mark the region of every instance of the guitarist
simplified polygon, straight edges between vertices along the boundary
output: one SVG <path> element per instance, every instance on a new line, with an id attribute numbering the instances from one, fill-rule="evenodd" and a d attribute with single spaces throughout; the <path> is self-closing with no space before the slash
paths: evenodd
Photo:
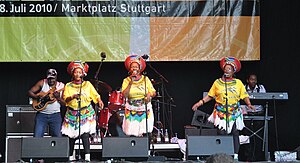
<path id="1" fill-rule="evenodd" d="M 35 121 L 35 126 L 34 137 L 43 137 L 44 135 L 45 129 L 49 126 L 50 135 L 54 137 L 62 137 L 61 130 L 62 118 L 60 112 L 60 107 L 65 105 L 65 103 L 61 96 L 62 96 L 62 91 L 64 88 L 64 83 L 60 82 L 57 81 L 57 71 L 54 69 L 49 69 L 47 70 L 46 79 L 39 80 L 28 92 L 29 97 L 33 98 L 33 101 L 43 101 L 40 99 L 44 99 L 43 102 L 46 101 L 47 97 L 54 97 L 54 100 L 50 101 L 49 102 L 45 104 L 45 108 L 40 109 L 36 114 Z"/>

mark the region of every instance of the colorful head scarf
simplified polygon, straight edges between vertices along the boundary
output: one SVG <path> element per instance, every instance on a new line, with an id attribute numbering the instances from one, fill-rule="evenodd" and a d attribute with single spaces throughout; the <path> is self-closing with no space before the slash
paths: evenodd
<path id="1" fill-rule="evenodd" d="M 225 66 L 228 64 L 232 66 L 234 70 L 234 73 L 238 72 L 238 70 L 239 72 L 241 68 L 241 64 L 239 60 L 234 57 L 223 57 L 220 61 L 220 66 L 223 71 L 224 71 Z"/>
<path id="2" fill-rule="evenodd" d="M 71 76 L 73 72 L 76 68 L 78 68 L 82 69 L 84 76 L 86 76 L 88 72 L 89 67 L 88 64 L 79 60 L 75 61 L 73 61 L 69 64 L 67 68 L 67 71 Z"/>
<path id="3" fill-rule="evenodd" d="M 129 72 L 130 70 L 130 65 L 134 62 L 138 63 L 140 67 L 140 70 L 141 72 L 145 70 L 146 66 L 146 63 L 144 59 L 140 56 L 136 54 L 135 54 L 128 56 L 125 60 L 124 65 L 125 63 L 125 67 Z"/>

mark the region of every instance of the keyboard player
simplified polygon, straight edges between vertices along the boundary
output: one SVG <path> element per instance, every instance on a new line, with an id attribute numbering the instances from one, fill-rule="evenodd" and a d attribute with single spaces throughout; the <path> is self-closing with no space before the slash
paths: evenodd
<path id="1" fill-rule="evenodd" d="M 264 85 L 260 84 L 258 84 L 257 79 L 257 75 L 253 73 L 250 73 L 247 78 L 246 80 L 247 84 L 246 83 L 245 87 L 248 93 L 266 93 L 266 89 L 265 89 Z M 251 108 L 250 110 L 246 105 L 241 105 L 242 108 L 244 112 L 244 114 L 258 114 L 263 112 L 264 110 L 262 105 L 254 105 L 256 109 L 254 112 Z"/>

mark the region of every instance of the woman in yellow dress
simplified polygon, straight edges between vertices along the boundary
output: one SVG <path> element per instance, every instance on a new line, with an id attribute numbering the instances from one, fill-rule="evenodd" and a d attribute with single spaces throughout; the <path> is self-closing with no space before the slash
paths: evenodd
<path id="1" fill-rule="evenodd" d="M 224 134 L 232 134 L 233 136 L 234 152 L 234 156 L 236 160 L 238 156 L 239 146 L 239 131 L 237 130 L 242 130 L 244 127 L 243 116 L 239 101 L 242 99 L 246 104 L 249 108 L 254 109 L 256 108 L 250 103 L 249 96 L 241 80 L 234 77 L 234 74 L 241 69 L 241 64 L 239 60 L 233 57 L 223 57 L 220 62 L 220 66 L 224 73 L 222 77 L 215 80 L 212 86 L 209 91 L 207 96 L 204 97 L 192 106 L 192 109 L 195 111 L 198 107 L 202 106 L 206 103 L 213 99 L 216 101 L 213 112 L 207 120 L 211 122 L 219 129 L 219 133 L 223 135 Z"/>
<path id="2" fill-rule="evenodd" d="M 70 146 L 70 161 L 75 160 L 73 156 L 73 152 L 76 139 L 81 138 L 83 143 L 85 155 L 85 161 L 90 161 L 90 149 L 89 138 L 90 134 L 96 133 L 96 114 L 91 104 L 91 102 L 97 103 L 101 109 L 104 105 L 102 101 L 100 96 L 92 84 L 88 81 L 84 81 L 83 79 L 87 74 L 88 70 L 88 66 L 86 63 L 79 61 L 74 61 L 69 64 L 67 69 L 68 73 L 72 76 L 72 81 L 66 84 L 64 90 L 63 97 L 66 103 L 67 109 L 64 119 L 62 127 L 62 134 L 67 135 L 70 139 L 69 138 Z"/>
<path id="3" fill-rule="evenodd" d="M 129 76 L 123 79 L 122 88 L 122 92 L 126 99 L 125 110 L 125 116 L 123 120 L 122 128 L 125 134 L 131 136 L 136 136 L 140 137 L 148 131 L 148 133 L 152 133 L 154 122 L 154 116 L 152 108 L 151 99 L 153 97 L 156 95 L 156 91 L 153 86 L 150 80 L 147 76 L 140 74 L 145 70 L 146 66 L 145 60 L 141 57 L 137 55 L 131 55 L 126 58 L 125 63 L 125 68 L 129 71 Z M 145 123 L 147 118 L 147 124 Z M 148 129 L 146 130 L 146 124 Z M 146 111 L 147 108 L 147 113 Z"/>

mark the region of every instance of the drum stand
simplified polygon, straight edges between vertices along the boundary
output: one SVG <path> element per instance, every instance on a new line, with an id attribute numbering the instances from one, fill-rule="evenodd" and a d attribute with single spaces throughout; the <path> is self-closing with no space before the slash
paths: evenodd
<path id="1" fill-rule="evenodd" d="M 108 122 L 110 117 L 109 114 L 109 110 L 108 108 L 104 108 L 102 111 L 104 111 L 104 115 L 100 115 L 101 111 L 99 109 L 99 111 L 97 121 L 98 119 L 97 127 L 98 131 L 97 132 L 97 137 L 100 138 L 106 137 L 108 133 L 108 136 L 111 136 L 110 131 L 109 133 Z M 101 122 L 100 118 L 104 118 L 104 121 L 106 122 Z"/>
<path id="2" fill-rule="evenodd" d="M 105 130 L 104 134 L 101 134 L 101 138 L 106 137 L 108 133 L 109 138 L 110 136 L 111 138 L 111 134 L 108 128 L 108 123 L 107 126 L 104 128 Z"/>
<path id="3" fill-rule="evenodd" d="M 96 115 L 96 125 L 97 123 L 96 128 L 96 133 L 93 137 L 92 136 L 93 140 L 92 142 L 98 144 L 96 143 L 101 143 L 101 138 L 102 140 L 104 133 L 103 135 L 101 129 L 103 128 L 99 126 L 101 126 L 100 123 L 101 123 L 100 120 L 100 115 L 101 111 L 100 111 L 98 106 L 96 104 L 95 109 L 97 114 Z M 105 128 L 108 128 L 108 126 L 106 127 L 105 125 Z"/>

